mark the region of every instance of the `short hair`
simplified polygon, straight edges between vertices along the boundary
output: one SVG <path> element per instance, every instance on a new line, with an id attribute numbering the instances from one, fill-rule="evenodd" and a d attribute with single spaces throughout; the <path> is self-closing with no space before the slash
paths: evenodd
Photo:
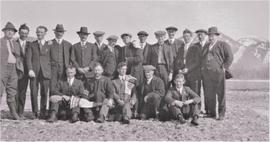
<path id="1" fill-rule="evenodd" d="M 101 63 L 97 62 L 94 64 L 94 68 L 98 67 L 98 66 L 102 67 L 103 70 L 103 67 Z"/>
<path id="2" fill-rule="evenodd" d="M 20 24 L 19 31 L 22 29 L 24 29 L 30 31 L 29 27 L 25 24 L 22 24 L 21 26 Z"/>
<path id="3" fill-rule="evenodd" d="M 183 32 L 183 34 L 189 33 L 188 34 L 192 35 L 192 32 L 188 29 L 185 29 Z"/>
<path id="4" fill-rule="evenodd" d="M 42 26 L 38 26 L 36 29 L 36 30 L 39 29 L 44 29 L 46 33 L 48 31 L 47 27 L 40 25 Z"/>
<path id="5" fill-rule="evenodd" d="M 120 62 L 117 66 L 117 69 L 119 69 L 123 67 L 123 66 L 127 66 L 127 63 L 123 61 L 124 62 Z"/>
<path id="6" fill-rule="evenodd" d="M 69 64 L 66 68 L 67 69 L 75 69 L 76 68 L 73 64 Z"/>
<path id="7" fill-rule="evenodd" d="M 179 73 L 175 76 L 174 80 L 181 79 L 183 79 L 185 82 L 185 78 L 184 75 L 185 74 Z"/>

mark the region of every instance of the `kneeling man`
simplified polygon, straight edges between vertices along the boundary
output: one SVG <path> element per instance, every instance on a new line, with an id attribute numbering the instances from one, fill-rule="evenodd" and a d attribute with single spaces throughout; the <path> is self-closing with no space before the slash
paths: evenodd
<path id="1" fill-rule="evenodd" d="M 79 106 L 77 105 L 72 105 L 74 101 L 75 100 L 80 100 L 78 99 L 83 95 L 84 91 L 83 83 L 79 80 L 75 79 L 76 69 L 75 67 L 71 66 L 69 66 L 66 70 L 67 79 L 66 80 L 60 81 L 57 83 L 56 89 L 52 91 L 52 96 L 50 97 L 51 107 L 51 111 L 50 118 L 46 121 L 50 122 L 54 122 L 57 120 L 57 116 L 66 118 L 70 115 L 66 115 L 70 113 L 71 113 L 71 122 L 73 123 L 77 121 L 78 121 L 78 117 L 80 110 Z M 79 98 L 77 99 L 73 99 L 75 98 Z"/>
<path id="2" fill-rule="evenodd" d="M 182 124 L 186 123 L 186 119 L 187 119 L 190 117 L 192 117 L 191 123 L 194 125 L 198 125 L 198 115 L 199 111 L 198 108 L 198 104 L 200 101 L 200 96 L 199 96 L 193 91 L 188 87 L 184 86 L 183 86 L 185 82 L 185 79 L 183 74 L 177 74 L 174 80 L 175 86 L 175 87 L 170 88 L 167 93 L 165 97 L 165 101 L 169 108 L 169 110 L 170 114 L 173 119 L 177 119 Z"/>

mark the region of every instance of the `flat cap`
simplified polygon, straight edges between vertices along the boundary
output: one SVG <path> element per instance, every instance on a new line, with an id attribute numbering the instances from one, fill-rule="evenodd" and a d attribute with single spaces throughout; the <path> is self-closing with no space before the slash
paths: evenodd
<path id="1" fill-rule="evenodd" d="M 156 68 L 154 66 L 150 65 L 144 65 L 143 67 L 144 71 L 154 71 Z"/>
<path id="2" fill-rule="evenodd" d="M 192 34 L 192 33 L 189 29 L 185 29 L 183 32 L 183 34 L 190 33 L 188 34 Z"/>
<path id="3" fill-rule="evenodd" d="M 157 36 L 162 36 L 166 35 L 166 32 L 164 31 L 159 30 L 161 31 L 156 31 L 154 34 Z"/>
<path id="4" fill-rule="evenodd" d="M 122 38 L 126 36 L 132 37 L 133 36 L 129 33 L 124 33 L 121 35 L 121 39 Z"/>
<path id="5" fill-rule="evenodd" d="M 140 31 L 136 34 L 139 36 L 148 36 L 149 34 L 145 31 Z"/>
<path id="6" fill-rule="evenodd" d="M 114 35 L 109 35 L 111 36 L 107 37 L 107 40 L 118 40 L 118 36 Z"/>
<path id="7" fill-rule="evenodd" d="M 208 33 L 207 30 L 203 29 L 199 29 L 194 32 L 196 33 L 206 33 L 207 34 Z"/>
<path id="8" fill-rule="evenodd" d="M 106 33 L 102 31 L 97 31 L 93 33 L 95 37 L 96 36 L 102 36 Z"/>
<path id="9" fill-rule="evenodd" d="M 166 28 L 167 32 L 169 30 L 177 31 L 178 29 L 177 28 L 173 26 L 170 26 Z"/>

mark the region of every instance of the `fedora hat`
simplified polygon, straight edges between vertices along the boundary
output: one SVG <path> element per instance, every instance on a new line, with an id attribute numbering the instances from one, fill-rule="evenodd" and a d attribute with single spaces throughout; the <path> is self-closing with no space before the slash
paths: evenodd
<path id="1" fill-rule="evenodd" d="M 220 33 L 218 31 L 217 27 L 210 27 L 208 30 L 208 35 L 213 34 L 220 35 Z"/>
<path id="2" fill-rule="evenodd" d="M 199 29 L 194 33 L 198 34 L 199 33 L 203 33 L 207 34 L 207 31 L 204 29 Z"/>
<path id="3" fill-rule="evenodd" d="M 88 28 L 86 27 L 81 27 L 79 32 L 78 30 L 77 33 L 77 34 L 81 34 L 79 33 L 86 34 L 91 34 L 88 32 Z"/>
<path id="4" fill-rule="evenodd" d="M 64 28 L 62 24 L 57 24 L 55 29 L 53 29 L 54 31 L 59 32 L 65 32 L 67 30 L 64 30 Z"/>
<path id="5" fill-rule="evenodd" d="M 4 31 L 8 29 L 14 30 L 14 32 L 17 32 L 17 29 L 15 27 L 11 22 L 7 22 L 7 23 L 3 29 L 1 30 Z"/>

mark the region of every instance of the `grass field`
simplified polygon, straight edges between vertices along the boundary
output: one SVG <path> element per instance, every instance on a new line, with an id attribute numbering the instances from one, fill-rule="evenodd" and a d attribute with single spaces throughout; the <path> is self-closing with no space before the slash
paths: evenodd
<path id="1" fill-rule="evenodd" d="M 152 121 L 150 120 L 146 121 L 132 120 L 130 125 L 124 125 L 117 122 L 109 122 L 102 124 L 91 122 L 79 122 L 72 124 L 66 121 L 59 121 L 53 124 L 48 123 L 43 120 L 27 120 L 19 121 L 9 120 L 4 96 L 2 99 L 2 104 L 1 108 L 2 112 L 1 117 L 3 118 L 1 122 L 1 140 L 7 141 L 12 140 L 12 141 L 25 140 L 31 141 L 44 140 L 92 140 L 172 140 L 176 140 L 180 141 L 191 140 L 219 140 L 226 141 L 224 140 L 257 141 L 269 141 L 269 81 L 227 81 L 227 111 L 225 120 L 219 121 L 209 118 L 199 118 L 200 125 L 195 127 L 190 125 L 190 123 L 183 125 L 178 125 L 178 123 L 174 121 L 164 122 Z M 27 98 L 26 113 L 27 115 L 31 114 L 29 95 Z"/>

